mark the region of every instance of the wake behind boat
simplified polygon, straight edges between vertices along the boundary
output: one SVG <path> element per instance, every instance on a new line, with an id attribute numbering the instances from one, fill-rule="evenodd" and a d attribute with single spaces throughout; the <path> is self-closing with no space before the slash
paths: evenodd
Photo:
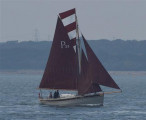
<path id="1" fill-rule="evenodd" d="M 58 90 L 77 91 L 77 95 L 70 95 L 66 96 L 60 95 L 60 97 L 56 98 L 43 98 L 42 93 L 42 91 L 39 98 L 40 102 L 51 105 L 65 106 L 78 105 L 94 104 L 99 105 L 103 105 L 104 96 L 104 92 L 102 90 L 100 86 L 101 85 L 113 88 L 118 89 L 120 90 L 119 86 L 116 84 L 109 74 L 105 69 L 91 48 L 81 32 L 79 30 L 76 12 L 74 8 L 65 12 L 59 14 L 58 17 L 55 33 L 50 53 L 44 73 L 39 87 L 40 90 L 45 89 Z M 70 22 L 66 21 L 71 18 L 74 20 Z"/>

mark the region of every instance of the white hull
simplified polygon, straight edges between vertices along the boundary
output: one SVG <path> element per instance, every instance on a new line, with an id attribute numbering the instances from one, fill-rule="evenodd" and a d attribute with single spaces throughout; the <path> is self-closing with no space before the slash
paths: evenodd
<path id="1" fill-rule="evenodd" d="M 47 104 L 53 106 L 75 106 L 94 105 L 101 106 L 103 105 L 104 95 L 105 94 L 99 94 L 101 95 L 97 94 L 92 95 L 78 96 L 77 96 L 65 98 L 57 98 L 53 99 L 55 98 L 47 99 L 41 99 L 40 97 L 40 102 L 44 104 Z"/>

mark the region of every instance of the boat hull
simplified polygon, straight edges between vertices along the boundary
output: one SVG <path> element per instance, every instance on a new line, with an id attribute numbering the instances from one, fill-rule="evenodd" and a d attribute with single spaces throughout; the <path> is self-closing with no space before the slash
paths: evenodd
<path id="1" fill-rule="evenodd" d="M 44 104 L 47 104 L 53 106 L 84 106 L 88 105 L 86 106 L 91 105 L 91 106 L 93 105 L 102 106 L 103 104 L 104 98 L 104 94 L 99 94 L 101 95 L 95 94 L 94 95 L 78 96 L 67 98 L 59 98 L 53 99 L 55 98 L 49 99 L 40 99 L 40 102 Z"/>

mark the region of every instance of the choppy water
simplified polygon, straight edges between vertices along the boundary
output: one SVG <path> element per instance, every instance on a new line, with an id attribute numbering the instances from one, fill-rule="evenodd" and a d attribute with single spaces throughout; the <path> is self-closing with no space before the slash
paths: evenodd
<path id="1" fill-rule="evenodd" d="M 41 80 L 42 74 L 38 74 L 32 73 L 34 74 L 22 73 L 0 73 L 0 120 L 27 120 L 25 119 L 32 120 L 131 120 L 146 120 L 146 74 L 137 73 L 137 72 L 133 73 L 129 73 L 125 72 L 124 73 L 118 72 L 112 72 L 112 76 L 123 91 L 123 93 L 117 94 L 115 94 L 105 95 L 104 106 L 100 107 L 48 107 L 50 106 L 40 104 L 38 100 L 38 92 L 40 92 L 36 89 L 39 84 L 40 80 Z"/>

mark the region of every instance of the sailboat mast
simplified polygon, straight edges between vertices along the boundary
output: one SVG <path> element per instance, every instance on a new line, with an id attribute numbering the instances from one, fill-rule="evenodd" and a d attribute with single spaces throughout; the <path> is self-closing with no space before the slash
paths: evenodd
<path id="1" fill-rule="evenodd" d="M 79 32 L 78 24 L 77 15 L 75 13 L 76 25 L 76 35 L 77 43 L 76 41 L 77 46 L 78 58 L 78 71 L 80 75 L 81 72 L 81 52 L 80 45 Z"/>

